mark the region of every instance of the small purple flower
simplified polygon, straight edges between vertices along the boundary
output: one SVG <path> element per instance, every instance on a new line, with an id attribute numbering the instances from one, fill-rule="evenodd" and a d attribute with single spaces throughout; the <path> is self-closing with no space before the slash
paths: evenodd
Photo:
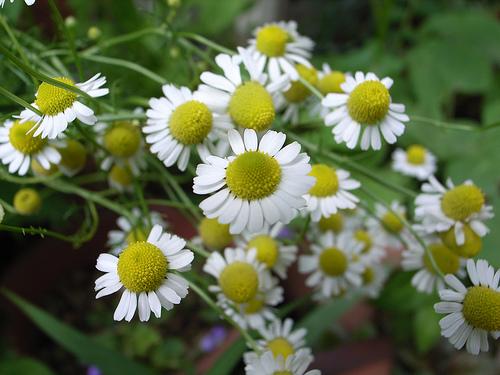
<path id="1" fill-rule="evenodd" d="M 87 369 L 87 375 L 102 375 L 102 373 L 98 367 L 90 365 Z"/>
<path id="2" fill-rule="evenodd" d="M 295 235 L 295 232 L 287 226 L 283 226 L 283 227 L 278 234 L 277 238 L 278 237 L 280 239 L 293 239 Z"/>
<path id="3" fill-rule="evenodd" d="M 227 330 L 222 326 L 215 326 L 206 334 L 201 338 L 199 345 L 200 349 L 204 352 L 210 352 L 214 350 L 223 342 L 227 335 Z"/>

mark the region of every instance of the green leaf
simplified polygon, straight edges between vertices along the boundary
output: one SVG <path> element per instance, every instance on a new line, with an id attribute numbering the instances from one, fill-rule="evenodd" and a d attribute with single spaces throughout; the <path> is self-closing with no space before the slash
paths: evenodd
<path id="1" fill-rule="evenodd" d="M 425 353 L 431 349 L 436 344 L 440 337 L 441 331 L 438 323 L 441 318 L 434 310 L 433 306 L 427 306 L 417 311 L 413 320 L 413 327 L 415 343 L 417 350 L 421 353 Z"/>
<path id="2" fill-rule="evenodd" d="M 0 362 L 0 374 L 5 375 L 24 375 L 28 374 L 31 375 L 54 375 L 54 372 L 42 363 L 36 360 L 29 358 L 16 358 L 14 359 L 5 359 Z"/>
<path id="3" fill-rule="evenodd" d="M 16 305 L 44 332 L 65 349 L 75 355 L 82 363 L 96 365 L 104 374 L 111 375 L 134 375 L 138 374 L 145 375 L 151 375 L 155 373 L 138 363 L 132 361 L 118 353 L 100 345 L 94 340 L 86 336 L 69 326 L 59 321 L 51 315 L 11 292 L 4 289 L 4 294 Z"/>

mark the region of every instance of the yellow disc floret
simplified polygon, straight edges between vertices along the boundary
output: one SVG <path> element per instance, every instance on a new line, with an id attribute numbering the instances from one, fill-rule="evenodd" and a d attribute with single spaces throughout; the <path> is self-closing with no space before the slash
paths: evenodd
<path id="1" fill-rule="evenodd" d="M 485 201 L 483 193 L 477 186 L 468 184 L 462 184 L 446 192 L 442 198 L 441 205 L 442 210 L 446 216 L 454 220 L 462 221 L 468 218 L 473 214 L 480 212 L 484 205 Z"/>
<path id="2" fill-rule="evenodd" d="M 323 95 L 327 95 L 329 93 L 344 93 L 340 86 L 345 82 L 345 76 L 342 72 L 338 71 L 333 71 L 327 74 L 326 74 L 318 81 L 317 86 L 320 91 Z"/>
<path id="3" fill-rule="evenodd" d="M 133 177 L 131 172 L 129 168 L 128 167 L 115 164 L 111 169 L 108 176 L 110 180 L 122 186 L 126 187 L 131 185 L 133 181 Z"/>
<path id="4" fill-rule="evenodd" d="M 428 246 L 428 250 L 432 255 L 433 258 L 436 265 L 440 270 L 444 274 L 452 274 L 456 273 L 459 269 L 460 265 L 460 260 L 458 256 L 447 247 L 444 245 L 439 243 L 435 243 Z M 437 273 L 427 252 L 424 254 L 423 261 L 424 265 L 429 272 L 433 274 L 437 274 Z"/>
<path id="5" fill-rule="evenodd" d="M 311 95 L 311 91 L 304 84 L 299 81 L 291 81 L 291 87 L 286 91 L 283 94 L 287 101 L 291 103 L 299 103 L 305 100 Z M 318 81 L 317 72 L 314 67 L 308 67 L 301 64 L 296 65 L 296 69 L 300 77 L 310 83 L 311 85 L 316 86 Z"/>
<path id="6" fill-rule="evenodd" d="M 30 165 L 34 175 L 39 176 L 45 177 L 50 176 L 54 174 L 59 170 L 57 165 L 51 163 L 49 169 L 45 169 L 38 161 L 37 159 L 33 158 L 31 161 Z"/>
<path id="7" fill-rule="evenodd" d="M 370 267 L 366 267 L 362 274 L 363 285 L 371 284 L 370 283 L 374 281 L 375 275 L 375 271 Z"/>
<path id="8" fill-rule="evenodd" d="M 364 125 L 374 125 L 379 123 L 386 115 L 388 113 L 391 100 L 389 92 L 385 86 L 380 81 L 365 81 L 357 86 L 350 94 L 347 102 L 347 106 L 350 117 L 357 122 Z"/>
<path id="9" fill-rule="evenodd" d="M 383 227 L 388 231 L 395 234 L 399 233 L 403 230 L 404 226 L 404 224 L 401 220 L 395 213 L 391 211 L 387 211 L 382 217 L 381 219 Z"/>
<path id="10" fill-rule="evenodd" d="M 333 247 L 325 249 L 321 252 L 319 259 L 319 265 L 322 271 L 326 274 L 333 277 L 343 275 L 347 269 L 348 264 L 348 260 L 345 254 L 340 249 Z"/>
<path id="11" fill-rule="evenodd" d="M 67 109 L 72 107 L 77 98 L 77 94 L 66 89 L 58 87 L 48 83 L 44 82 L 39 86 L 35 103 L 41 112 L 45 115 L 54 116 L 65 111 Z M 65 77 L 56 77 L 55 80 L 71 86 L 75 86 L 74 82 L 70 79 Z"/>
<path id="12" fill-rule="evenodd" d="M 281 355 L 284 359 L 291 355 L 295 352 L 294 348 L 290 343 L 289 341 L 284 338 L 280 337 L 278 337 L 268 342 L 267 346 L 268 350 L 269 350 L 273 353 L 274 357 L 277 357 Z"/>
<path id="13" fill-rule="evenodd" d="M 122 158 L 128 158 L 134 155 L 137 151 L 140 145 L 141 137 L 140 131 L 133 123 L 124 121 L 122 122 L 115 122 L 107 129 L 104 135 L 104 146 L 111 155 Z"/>
<path id="14" fill-rule="evenodd" d="M 169 126 L 171 134 L 176 140 L 185 145 L 193 145 L 202 143 L 210 132 L 213 124 L 213 116 L 211 111 L 205 104 L 195 100 L 191 100 L 180 105 L 172 112 L 169 122 Z"/>
<path id="15" fill-rule="evenodd" d="M 237 261 L 227 265 L 220 274 L 219 279 L 219 285 L 222 291 L 227 298 L 236 303 L 246 303 L 250 301 L 255 297 L 258 290 L 259 281 L 257 272 L 251 264 Z"/>
<path id="16" fill-rule="evenodd" d="M 355 239 L 363 244 L 362 252 L 365 253 L 369 251 L 371 249 L 372 245 L 372 240 L 371 236 L 367 231 L 359 229 L 358 231 L 357 229 L 354 235 Z"/>
<path id="17" fill-rule="evenodd" d="M 491 332 L 500 331 L 500 293 L 484 286 L 474 286 L 469 288 L 463 302 L 463 308 L 462 312 L 465 319 L 471 326 Z"/>
<path id="18" fill-rule="evenodd" d="M 32 121 L 21 123 L 17 119 L 13 124 L 9 131 L 9 139 L 10 143 L 15 149 L 24 154 L 29 154 L 27 155 L 35 154 L 39 152 L 44 148 L 47 143 L 47 139 L 44 139 L 40 136 L 33 137 L 33 131 L 30 131 L 36 123 Z"/>
<path id="19" fill-rule="evenodd" d="M 407 161 L 409 164 L 416 165 L 421 165 L 425 163 L 426 157 L 426 149 L 423 147 L 419 145 L 412 145 L 407 149 L 406 154 Z"/>
<path id="20" fill-rule="evenodd" d="M 343 218 L 342 214 L 339 213 L 333 214 L 326 218 L 322 216 L 318 223 L 319 229 L 323 232 L 331 231 L 335 233 L 339 233 L 343 228 Z"/>
<path id="21" fill-rule="evenodd" d="M 61 155 L 61 160 L 60 165 L 72 171 L 77 171 L 81 170 L 84 166 L 86 162 L 87 154 L 86 150 L 83 144 L 76 140 L 72 139 L 68 139 L 65 146 L 57 149 Z"/>
<path id="22" fill-rule="evenodd" d="M 247 245 L 247 249 L 256 249 L 257 253 L 257 260 L 262 263 L 265 264 L 268 268 L 272 268 L 275 264 L 278 258 L 279 252 L 279 247 L 276 241 L 271 237 L 267 235 L 258 235 L 253 238 L 249 241 Z"/>
<path id="23" fill-rule="evenodd" d="M 125 288 L 134 293 L 149 292 L 158 289 L 162 284 L 167 274 L 168 266 L 167 259 L 161 250 L 156 246 L 148 242 L 141 241 L 139 242 L 134 242 L 124 249 L 119 258 L 117 269 L 119 278 Z"/>
<path id="24" fill-rule="evenodd" d="M 248 315 L 257 313 L 261 311 L 263 309 L 264 305 L 264 301 L 260 298 L 253 298 L 253 299 L 246 303 L 244 310 L 245 314 L 249 314 Z"/>
<path id="25" fill-rule="evenodd" d="M 39 211 L 41 206 L 42 202 L 41 198 L 37 191 L 31 188 L 24 188 L 17 191 L 14 197 L 13 204 L 15 209 L 17 213 L 28 216 L 34 214 Z"/>
<path id="26" fill-rule="evenodd" d="M 240 127 L 252 129 L 256 131 L 262 131 L 268 129 L 272 124 L 275 118 L 275 107 L 270 93 L 258 82 L 250 81 L 238 86 L 231 97 L 228 108 L 228 111 L 234 123 Z"/>
<path id="27" fill-rule="evenodd" d="M 274 57 L 283 56 L 286 50 L 286 45 L 290 38 L 288 32 L 281 27 L 277 25 L 269 25 L 263 27 L 258 30 L 256 38 L 256 46 L 259 51 L 265 55 L 269 57 Z"/>
<path id="28" fill-rule="evenodd" d="M 468 224 L 464 224 L 463 228 L 465 240 L 463 245 L 457 245 L 456 238 L 454 232 L 454 227 L 450 228 L 448 231 L 440 233 L 440 237 L 445 245 L 458 255 L 462 257 L 471 258 L 477 255 L 480 251 L 482 247 L 482 242 L 481 237 L 472 230 Z"/>
<path id="29" fill-rule="evenodd" d="M 338 190 L 339 184 L 337 175 L 334 169 L 324 164 L 316 164 L 312 166 L 311 172 L 308 174 L 316 178 L 315 185 L 309 190 L 309 194 L 313 196 L 320 197 L 324 197 L 334 195 Z"/>
<path id="30" fill-rule="evenodd" d="M 257 151 L 251 151 L 238 155 L 228 166 L 226 170 L 226 182 L 228 187 L 233 194 L 240 199 L 253 200 L 261 199 L 270 195 L 275 192 L 281 180 L 281 169 L 278 162 L 272 157 L 264 153 Z"/>
<path id="31" fill-rule="evenodd" d="M 204 245 L 211 249 L 217 250 L 221 250 L 228 246 L 233 242 L 233 238 L 229 231 L 229 225 L 219 223 L 217 219 L 213 218 L 203 218 L 200 223 L 198 229 L 199 234 Z"/>
<path id="32" fill-rule="evenodd" d="M 292 372 L 288 371 L 276 371 L 272 374 L 275 375 L 293 375 Z"/>

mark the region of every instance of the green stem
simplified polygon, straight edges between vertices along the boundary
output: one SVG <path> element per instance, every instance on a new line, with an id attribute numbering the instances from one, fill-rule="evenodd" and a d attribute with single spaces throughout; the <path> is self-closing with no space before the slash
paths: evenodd
<path id="1" fill-rule="evenodd" d="M 188 208 L 188 206 L 184 203 L 176 201 L 169 200 L 163 199 L 146 199 L 146 203 L 152 205 L 160 205 L 169 207 L 182 208 Z"/>
<path id="2" fill-rule="evenodd" d="M 305 237 L 310 224 L 311 219 L 311 215 L 308 215 L 305 220 L 304 226 L 303 227 L 295 242 L 295 244 L 299 244 L 303 241 Z"/>
<path id="3" fill-rule="evenodd" d="M 139 113 L 138 114 L 134 113 L 119 113 L 115 114 L 106 114 L 98 116 L 97 117 L 98 121 L 107 122 L 126 120 L 133 120 L 135 119 L 140 120 L 144 120 L 148 117 L 145 114 Z"/>
<path id="4" fill-rule="evenodd" d="M 3 180 L 23 185 L 28 184 L 32 184 L 43 183 L 52 180 L 58 179 L 62 175 L 61 172 L 54 173 L 54 174 L 49 176 L 29 177 L 19 177 L 8 173 L 5 169 L 0 167 L 0 175 Z"/>
<path id="5" fill-rule="evenodd" d="M 17 214 L 17 212 L 15 208 L 10 204 L 4 200 L 2 199 L 0 199 L 0 205 L 8 212 L 12 214 Z"/>
<path id="6" fill-rule="evenodd" d="M 208 258 L 210 255 L 210 253 L 198 246 L 193 244 L 192 242 L 188 242 L 187 244 L 187 248 L 191 250 L 195 253 L 200 255 L 204 257 L 204 258 Z"/>
<path id="7" fill-rule="evenodd" d="M 74 242 L 73 238 L 56 232 L 51 231 L 47 229 L 39 227 L 40 228 L 30 227 L 21 227 L 3 224 L 0 224 L 0 231 L 5 231 L 15 233 L 20 233 L 24 235 L 28 234 L 31 235 L 38 235 L 43 238 L 47 236 L 48 237 L 52 237 L 64 241 L 72 243 Z"/>
<path id="8" fill-rule="evenodd" d="M 107 149 L 96 140 L 92 135 L 88 133 L 86 128 L 78 122 L 73 123 L 75 124 L 76 128 L 81 135 L 90 143 L 94 145 L 97 148 L 103 151 L 107 154 L 109 153 Z"/>
<path id="9" fill-rule="evenodd" d="M 43 115 L 38 109 L 34 107 L 23 99 L 17 96 L 6 89 L 4 87 L 0 86 L 0 94 L 4 96 L 27 109 L 28 109 L 41 116 Z"/>
<path id="10" fill-rule="evenodd" d="M 316 96 L 320 99 L 320 102 L 324 97 L 320 91 L 309 82 L 305 79 L 303 77 L 299 76 L 299 81 L 305 86 Z"/>
<path id="11" fill-rule="evenodd" d="M 178 36 L 193 40 L 206 46 L 222 53 L 232 55 L 236 53 L 235 51 L 227 48 L 204 37 L 200 35 L 194 33 L 188 32 L 181 32 L 177 33 Z"/>
<path id="12" fill-rule="evenodd" d="M 431 125 L 436 127 L 445 129 L 458 131 L 477 132 L 487 131 L 495 128 L 500 127 L 500 121 L 489 125 L 483 126 L 472 126 L 468 125 L 451 123 L 424 117 L 416 115 L 410 115 L 410 120 L 422 123 L 422 124 Z"/>
<path id="13" fill-rule="evenodd" d="M 153 227 L 151 219 L 151 217 L 149 209 L 145 201 L 143 192 L 142 188 L 138 179 L 134 177 L 134 189 L 140 205 L 142 213 L 146 218 L 147 223 L 149 228 Z"/>

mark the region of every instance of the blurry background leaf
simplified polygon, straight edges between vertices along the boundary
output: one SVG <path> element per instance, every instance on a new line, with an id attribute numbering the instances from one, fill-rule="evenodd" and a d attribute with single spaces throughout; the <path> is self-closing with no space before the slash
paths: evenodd
<path id="1" fill-rule="evenodd" d="M 0 361 L 0 374 L 5 375 L 56 375 L 47 367 L 42 363 L 33 359 L 29 358 L 16 358 L 12 359 L 5 359 Z"/>
<path id="2" fill-rule="evenodd" d="M 438 341 L 441 335 L 441 331 L 438 323 L 442 316 L 436 314 L 432 305 L 419 309 L 415 314 L 413 324 L 413 333 L 416 347 L 419 353 L 424 353 L 430 350 Z"/>

